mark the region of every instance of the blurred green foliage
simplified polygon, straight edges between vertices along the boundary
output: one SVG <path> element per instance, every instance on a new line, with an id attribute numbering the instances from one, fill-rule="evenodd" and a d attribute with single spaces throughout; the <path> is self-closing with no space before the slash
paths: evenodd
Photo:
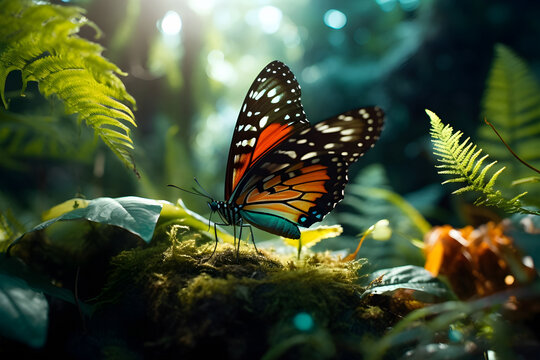
<path id="1" fill-rule="evenodd" d="M 535 168 L 540 169 L 540 152 L 537 147 L 540 142 L 540 88 L 534 74 L 528 67 L 525 61 L 504 45 L 498 44 L 495 49 L 496 55 L 490 73 L 483 101 L 484 115 L 487 119 L 502 136 L 507 145 L 524 161 Z M 539 177 L 538 173 L 520 163 L 504 145 L 492 129 L 487 126 L 483 126 L 478 129 L 481 146 L 504 166 L 507 168 L 507 181 L 503 184 L 510 189 L 506 191 L 514 196 L 525 190 L 529 192 L 529 204 L 540 206 L 540 186 L 532 182 L 521 181 L 520 186 L 511 187 L 510 179 L 515 181 L 533 177 Z M 527 198 L 522 199 L 527 202 Z"/>

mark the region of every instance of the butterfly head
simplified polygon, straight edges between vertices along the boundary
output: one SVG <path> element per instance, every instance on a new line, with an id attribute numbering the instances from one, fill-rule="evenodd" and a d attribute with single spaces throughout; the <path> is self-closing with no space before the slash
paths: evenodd
<path id="1" fill-rule="evenodd" d="M 207 203 L 212 213 L 217 212 L 221 218 L 224 223 L 228 225 L 236 225 L 241 223 L 241 217 L 239 213 L 241 206 L 237 206 L 223 201 L 217 201 L 212 199 Z"/>
<path id="2" fill-rule="evenodd" d="M 212 213 L 215 212 L 219 211 L 220 205 L 219 207 L 219 202 L 215 200 L 211 199 L 211 201 L 208 201 L 208 205 Z"/>

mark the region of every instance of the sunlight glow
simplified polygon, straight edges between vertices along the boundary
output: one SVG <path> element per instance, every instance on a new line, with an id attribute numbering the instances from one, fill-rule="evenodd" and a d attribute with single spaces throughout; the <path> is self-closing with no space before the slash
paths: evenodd
<path id="1" fill-rule="evenodd" d="M 212 0 L 188 0 L 188 4 L 190 8 L 191 8 L 196 12 L 203 15 L 207 15 L 211 13 L 215 6 L 216 5 L 216 1 Z"/>
<path id="2" fill-rule="evenodd" d="M 181 30 L 182 26 L 182 21 L 179 14 L 177 12 L 170 10 L 164 16 L 158 23 L 158 29 L 165 35 L 173 36 L 179 34 Z"/>
<path id="3" fill-rule="evenodd" d="M 278 7 L 268 5 L 261 8 L 258 12 L 258 21 L 263 32 L 270 34 L 275 33 L 280 28 L 282 17 L 282 12 Z"/>
<path id="4" fill-rule="evenodd" d="M 339 29 L 343 28 L 346 24 L 347 23 L 347 19 L 346 15 L 342 12 L 338 10 L 333 9 L 329 9 L 324 15 L 323 18 L 325 25 L 326 25 L 331 28 L 335 29 Z"/>
<path id="5" fill-rule="evenodd" d="M 225 60 L 224 53 L 218 50 L 211 50 L 207 57 L 208 64 L 207 69 L 207 75 L 213 79 L 220 82 L 225 84 L 230 85 L 234 84 L 237 80 L 237 73 L 232 64 Z"/>

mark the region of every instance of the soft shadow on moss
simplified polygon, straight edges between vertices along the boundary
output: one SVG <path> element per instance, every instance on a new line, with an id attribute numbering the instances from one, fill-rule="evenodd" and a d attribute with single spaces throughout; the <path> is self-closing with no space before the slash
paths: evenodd
<path id="1" fill-rule="evenodd" d="M 94 317 L 95 325 L 117 333 L 113 337 L 126 344 L 126 351 L 136 351 L 148 358 L 205 358 L 212 356 L 235 359 L 246 358 L 336 358 L 361 357 L 360 340 L 364 333 L 380 334 L 397 319 L 397 315 L 388 316 L 386 312 L 359 299 L 363 289 L 356 283 L 359 264 L 355 262 L 342 263 L 325 254 L 314 254 L 300 261 L 265 252 L 256 253 L 251 246 L 242 246 L 238 261 L 234 247 L 220 243 L 214 255 L 208 260 L 214 245 L 197 246 L 194 240 L 177 241 L 175 235 L 172 239 L 149 247 L 124 251 L 112 260 L 112 270 L 104 290 L 99 298 L 99 305 Z M 299 314 L 312 321 L 308 326 L 294 322 Z M 108 345 L 117 348 L 116 344 L 104 344 L 103 353 L 108 353 Z"/>

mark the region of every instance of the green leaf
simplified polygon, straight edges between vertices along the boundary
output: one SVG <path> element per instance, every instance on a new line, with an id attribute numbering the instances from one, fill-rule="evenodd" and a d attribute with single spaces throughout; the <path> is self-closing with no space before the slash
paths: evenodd
<path id="1" fill-rule="evenodd" d="M 28 232 L 42 230 L 59 221 L 76 220 L 85 219 L 89 221 L 116 226 L 123 228 L 138 236 L 146 242 L 150 241 L 153 235 L 156 224 L 163 206 L 155 200 L 130 196 L 129 197 L 113 198 L 104 197 L 91 200 L 75 209 L 64 213 L 57 217 L 43 222 Z M 25 235 L 23 234 L 11 244 L 13 245 Z"/>
<path id="2" fill-rule="evenodd" d="M 159 221 L 158 228 L 162 229 L 167 229 L 172 225 L 177 224 L 179 220 L 183 226 L 185 225 L 197 230 L 208 234 L 213 239 L 215 235 L 213 229 L 214 223 L 195 212 L 188 209 L 182 200 L 178 199 L 175 205 L 166 201 L 158 201 L 163 207 Z M 233 244 L 235 240 L 233 236 L 224 231 L 219 225 L 216 228 L 218 238 L 227 243 Z"/>
<path id="3" fill-rule="evenodd" d="M 42 347 L 46 341 L 48 322 L 48 304 L 44 295 L 31 289 L 24 280 L 16 277 L 8 276 L 0 273 L 0 319 L 0 334 L 5 337 L 17 340 L 30 346 L 36 348 Z"/>
<path id="4" fill-rule="evenodd" d="M 370 274 L 367 280 L 371 283 L 362 295 L 363 297 L 370 294 L 390 294 L 398 290 L 403 289 L 416 290 L 415 297 L 429 298 L 448 299 L 454 297 L 448 287 L 438 279 L 432 276 L 430 272 L 421 267 L 409 265 L 379 270 Z"/>
<path id="5" fill-rule="evenodd" d="M 0 335 L 19 341 L 33 347 L 38 348 L 43 346 L 47 337 L 48 321 L 48 303 L 44 294 L 75 304 L 75 297 L 72 291 L 53 285 L 50 280 L 40 274 L 33 271 L 17 258 L 9 257 L 4 254 L 0 254 L 0 320 Z M 78 306 L 85 314 L 91 314 L 91 307 L 79 301 Z"/>
<path id="6" fill-rule="evenodd" d="M 46 341 L 48 324 L 48 303 L 43 293 L 34 289 L 23 279 L 6 271 L 4 261 L 5 257 L 2 255 L 0 259 L 0 333 L 1 336 L 19 341 L 29 346 L 36 348 L 42 347 Z"/>
<path id="7" fill-rule="evenodd" d="M 57 287 L 50 282 L 50 280 L 40 274 L 34 272 L 25 265 L 19 258 L 9 257 L 5 254 L 0 254 L 0 273 L 6 276 L 17 277 L 25 281 L 28 287 L 35 291 L 44 293 L 70 303 L 75 304 L 75 300 L 73 292 L 67 289 Z M 90 310 L 84 307 L 84 304 L 78 304 L 83 305 L 83 310 L 88 311 Z"/>

